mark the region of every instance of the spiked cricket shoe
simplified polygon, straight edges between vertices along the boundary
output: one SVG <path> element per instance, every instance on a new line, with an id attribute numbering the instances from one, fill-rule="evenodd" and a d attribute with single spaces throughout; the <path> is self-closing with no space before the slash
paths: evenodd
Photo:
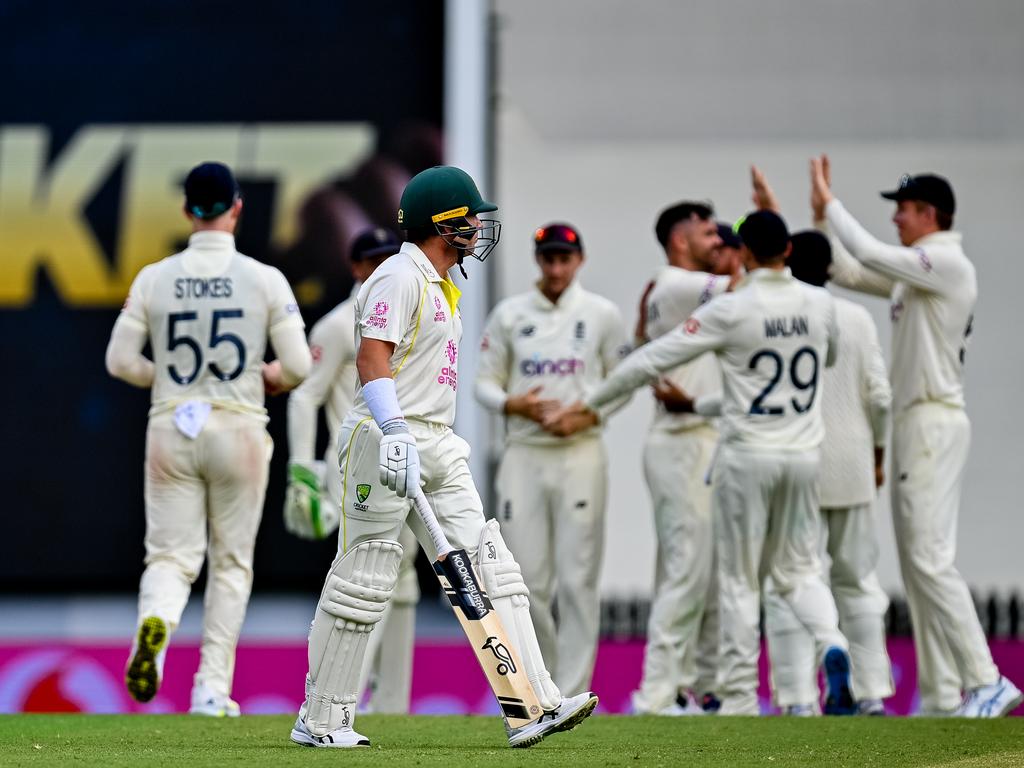
<path id="1" fill-rule="evenodd" d="M 296 720 L 290 735 L 291 741 L 303 746 L 327 748 L 343 748 L 370 747 L 369 739 L 355 731 L 350 727 L 344 727 L 338 728 L 323 736 L 317 736 L 310 732 L 300 715 Z"/>
<path id="2" fill-rule="evenodd" d="M 533 746 L 552 734 L 572 730 L 591 714 L 598 704 L 598 698 L 593 692 L 586 692 L 573 697 L 564 698 L 556 709 L 544 712 L 537 720 L 519 728 L 506 728 L 510 747 L 523 748 Z"/>
<path id="3" fill-rule="evenodd" d="M 134 641 L 125 674 L 125 684 L 130 695 L 137 701 L 143 703 L 150 701 L 156 695 L 161 682 L 168 637 L 166 625 L 161 618 L 154 616 L 143 618 Z"/>

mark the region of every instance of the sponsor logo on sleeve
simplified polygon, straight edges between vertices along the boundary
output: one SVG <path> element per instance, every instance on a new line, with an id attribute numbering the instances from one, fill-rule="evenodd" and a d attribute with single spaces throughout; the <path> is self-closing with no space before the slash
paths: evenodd
<path id="1" fill-rule="evenodd" d="M 313 363 L 319 363 L 322 358 L 323 350 L 322 346 L 318 345 L 312 345 L 310 348 L 311 355 Z"/>
<path id="2" fill-rule="evenodd" d="M 374 307 L 373 314 L 366 321 L 366 325 L 380 329 L 386 328 L 388 323 L 387 315 L 389 311 L 389 304 L 385 301 L 377 301 Z"/>
<path id="3" fill-rule="evenodd" d="M 699 320 L 694 317 L 690 317 L 685 322 L 683 327 L 686 334 L 691 335 L 698 333 L 701 327 Z"/>
<path id="4" fill-rule="evenodd" d="M 918 259 L 920 264 L 924 271 L 929 273 L 933 271 L 933 267 L 932 263 L 924 250 L 920 248 L 913 249 L 918 253 Z"/>
<path id="5" fill-rule="evenodd" d="M 531 337 L 535 334 L 536 328 L 534 325 L 527 325 L 520 329 L 519 334 L 520 337 Z"/>
<path id="6" fill-rule="evenodd" d="M 480 347 L 482 351 L 487 351 L 490 347 L 490 342 L 489 335 L 485 333 L 482 338 Z"/>

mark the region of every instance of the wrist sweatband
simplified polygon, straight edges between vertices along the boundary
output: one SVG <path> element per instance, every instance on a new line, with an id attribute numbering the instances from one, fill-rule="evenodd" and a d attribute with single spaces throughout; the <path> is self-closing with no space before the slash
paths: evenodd
<path id="1" fill-rule="evenodd" d="M 399 425 L 407 429 L 403 414 L 399 406 L 395 384 L 393 378 L 383 377 L 366 383 L 362 388 L 362 394 L 375 421 L 383 432 L 393 431 Z"/>

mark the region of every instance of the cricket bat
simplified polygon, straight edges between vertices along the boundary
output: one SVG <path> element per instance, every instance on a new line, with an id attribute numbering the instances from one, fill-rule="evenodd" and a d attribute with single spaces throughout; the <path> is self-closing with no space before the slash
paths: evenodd
<path id="1" fill-rule="evenodd" d="M 517 652 L 509 640 L 500 618 L 480 585 L 467 552 L 462 549 L 454 549 L 449 543 L 421 489 L 417 489 L 412 501 L 438 552 L 438 559 L 433 565 L 435 572 L 459 622 L 468 639 L 509 726 L 516 729 L 541 717 L 542 709 Z"/>

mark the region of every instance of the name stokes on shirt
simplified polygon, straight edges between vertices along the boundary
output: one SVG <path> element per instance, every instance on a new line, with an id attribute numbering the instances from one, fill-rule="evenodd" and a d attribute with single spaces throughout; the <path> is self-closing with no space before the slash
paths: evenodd
<path id="1" fill-rule="evenodd" d="M 232 277 L 199 278 L 195 277 L 181 277 L 174 280 L 174 295 L 176 299 L 195 298 L 230 298 L 233 294 Z"/>

